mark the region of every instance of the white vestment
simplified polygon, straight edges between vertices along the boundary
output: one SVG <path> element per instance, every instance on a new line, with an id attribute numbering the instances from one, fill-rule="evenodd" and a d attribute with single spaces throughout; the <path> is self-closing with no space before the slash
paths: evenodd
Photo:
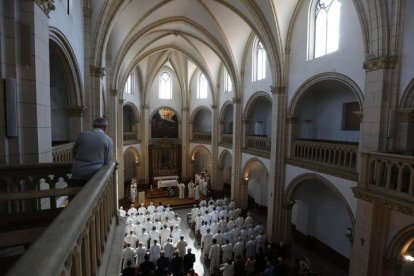
<path id="1" fill-rule="evenodd" d="M 216 244 L 213 244 L 210 249 L 208 257 L 210 261 L 210 273 L 213 273 L 215 268 L 219 266 L 220 264 L 220 246 Z"/>
<path id="2" fill-rule="evenodd" d="M 155 264 L 156 262 L 160 257 L 161 248 L 159 244 L 157 243 L 158 244 L 153 244 L 150 248 L 150 261 L 154 262 Z"/>

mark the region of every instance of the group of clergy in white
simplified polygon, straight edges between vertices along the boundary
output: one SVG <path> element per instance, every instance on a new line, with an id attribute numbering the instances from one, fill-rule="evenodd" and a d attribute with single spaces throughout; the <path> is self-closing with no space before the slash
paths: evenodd
<path id="1" fill-rule="evenodd" d="M 230 201 L 226 198 L 215 200 L 211 199 L 207 202 L 203 199 L 199 204 L 199 206 L 195 205 L 191 210 L 190 219 L 196 235 L 201 235 L 202 256 L 210 261 L 210 272 L 215 271 L 219 266 L 223 273 L 230 276 L 234 266 L 232 261 L 238 259 L 251 258 L 261 251 L 265 251 L 267 240 L 264 234 L 263 224 L 259 223 L 255 225 L 254 220 L 249 212 L 245 218 L 241 214 L 241 208 L 236 208 L 235 201 Z"/>
<path id="2" fill-rule="evenodd" d="M 182 231 L 180 228 L 181 220 L 168 204 L 165 208 L 160 201 L 157 207 L 151 202 L 149 206 L 145 207 L 143 202 L 137 210 L 132 203 L 127 213 L 121 206 L 119 212 L 120 216 L 124 216 L 128 215 L 126 223 L 124 243 L 125 247 L 122 252 L 122 260 L 124 269 L 129 259 L 138 268 L 143 261 L 146 254 L 150 254 L 150 261 L 155 263 L 160 257 L 162 250 L 165 256 L 171 260 L 175 251 L 178 251 L 179 257 L 184 257 L 188 243 L 184 238 Z"/>
<path id="3" fill-rule="evenodd" d="M 195 174 L 195 184 L 191 179 L 187 186 L 188 193 L 187 194 L 189 199 L 200 200 L 201 196 L 207 197 L 208 193 L 208 178 L 207 176 L 203 176 L 200 174 Z M 182 181 L 181 183 L 177 183 L 177 186 L 179 190 L 179 198 L 181 199 L 185 198 L 185 185 Z"/>

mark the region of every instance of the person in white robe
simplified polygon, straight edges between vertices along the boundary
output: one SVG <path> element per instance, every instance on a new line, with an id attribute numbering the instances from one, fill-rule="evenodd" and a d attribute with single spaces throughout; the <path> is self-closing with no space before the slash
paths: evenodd
<path id="1" fill-rule="evenodd" d="M 179 198 L 182 199 L 186 197 L 184 195 L 185 191 L 185 184 L 183 183 L 179 183 L 177 184 L 179 191 Z"/>
<path id="2" fill-rule="evenodd" d="M 133 214 L 136 214 L 137 212 L 137 210 L 134 206 L 134 204 L 131 204 L 131 206 L 127 213 L 129 217 L 130 216 Z"/>
<path id="3" fill-rule="evenodd" d="M 120 206 L 119 211 L 119 216 L 121 217 L 125 217 L 126 216 L 126 212 L 123 207 L 124 206 Z"/>
<path id="4" fill-rule="evenodd" d="M 159 202 L 159 204 L 156 209 L 158 213 L 162 213 L 165 208 L 162 203 L 163 202 Z"/>
<path id="5" fill-rule="evenodd" d="M 234 258 L 236 259 L 239 258 L 243 259 L 244 257 L 244 245 L 240 237 L 239 239 L 235 245 L 233 247 Z"/>
<path id="6" fill-rule="evenodd" d="M 125 236 L 124 240 L 125 244 L 130 244 L 131 247 L 135 249 L 137 246 L 138 239 L 136 235 L 135 236 L 134 231 L 130 231 L 130 233 L 126 236 Z"/>
<path id="7" fill-rule="evenodd" d="M 233 259 L 233 247 L 229 240 L 225 240 L 225 244 L 221 246 L 222 252 L 222 258 L 223 262 L 225 262 L 229 261 Z"/>
<path id="8" fill-rule="evenodd" d="M 160 257 L 161 248 L 157 240 L 153 240 L 153 242 L 152 246 L 151 246 L 149 251 L 150 255 L 150 261 L 156 263 L 157 261 Z"/>
<path id="9" fill-rule="evenodd" d="M 156 240 L 158 241 L 156 242 L 159 242 L 160 234 L 160 233 L 156 228 L 156 226 L 153 226 L 153 227 L 149 234 L 150 236 L 150 243 L 153 244 L 153 241 Z"/>
<path id="10" fill-rule="evenodd" d="M 134 259 L 136 254 L 136 250 L 133 248 L 132 248 L 130 244 L 127 244 L 124 249 L 123 249 L 121 254 L 122 262 L 122 269 L 126 268 L 127 266 L 127 262 L 130 261 L 132 262 L 130 263 L 134 263 Z"/>
<path id="11" fill-rule="evenodd" d="M 256 254 L 256 241 L 254 237 L 251 237 L 249 241 L 247 241 L 245 246 L 246 258 L 254 258 Z"/>
<path id="12" fill-rule="evenodd" d="M 144 203 L 141 203 L 141 204 L 138 210 L 138 213 L 143 215 L 146 214 L 147 210 L 144 205 Z"/>
<path id="13" fill-rule="evenodd" d="M 175 226 L 174 229 L 171 234 L 172 236 L 173 241 L 172 239 L 173 244 L 176 244 L 180 239 L 181 234 L 182 236 L 182 230 L 177 226 Z"/>
<path id="14" fill-rule="evenodd" d="M 203 255 L 207 258 L 209 258 L 209 255 L 210 249 L 213 244 L 213 236 L 210 232 L 210 229 L 207 229 L 207 233 L 204 236 L 202 241 Z"/>
<path id="15" fill-rule="evenodd" d="M 250 213 L 251 212 L 248 212 L 246 217 L 244 221 L 244 226 L 246 226 L 246 227 L 250 225 L 253 225 L 254 224 L 254 220 Z"/>
<path id="16" fill-rule="evenodd" d="M 133 179 L 131 182 L 130 189 L 131 202 L 135 202 L 137 195 L 137 187 L 136 180 Z"/>
<path id="17" fill-rule="evenodd" d="M 196 185 L 194 189 L 194 199 L 196 200 L 200 200 L 200 185 Z"/>
<path id="18" fill-rule="evenodd" d="M 194 199 L 194 184 L 191 180 L 187 185 L 188 191 L 188 198 L 192 199 L 193 197 Z"/>
<path id="19" fill-rule="evenodd" d="M 217 243 L 217 240 L 213 239 L 212 241 L 212 245 L 209 250 L 208 258 L 210 262 L 210 268 L 209 266 L 210 271 L 210 275 L 211 274 L 215 273 L 220 264 L 220 247 Z"/>
<path id="20" fill-rule="evenodd" d="M 147 251 L 146 247 L 143 246 L 142 242 L 139 242 L 138 247 L 136 250 L 136 254 L 137 258 L 136 263 L 136 267 L 138 267 L 144 262 L 144 258 L 147 253 Z"/>
<path id="21" fill-rule="evenodd" d="M 196 204 L 194 204 L 192 209 L 191 210 L 191 223 L 194 223 L 195 221 L 195 219 L 199 212 L 199 209 Z"/>
<path id="22" fill-rule="evenodd" d="M 221 273 L 222 271 L 222 276 L 234 276 L 234 263 L 230 261 L 229 262 L 225 262 L 220 268 Z"/>
<path id="23" fill-rule="evenodd" d="M 172 238 L 168 239 L 166 243 L 163 245 L 163 249 L 165 257 L 167 257 L 171 260 L 173 256 L 173 254 L 175 250 L 174 245 L 172 243 L 172 239 L 170 239 Z"/>
<path id="24" fill-rule="evenodd" d="M 170 238 L 171 232 L 170 228 L 165 224 L 164 224 L 163 228 L 160 232 L 161 245 L 164 245 L 168 240 Z"/>
<path id="25" fill-rule="evenodd" d="M 147 208 L 147 210 L 151 215 L 155 212 L 156 208 L 153 203 L 154 202 L 150 202 L 150 204 Z"/>
<path id="26" fill-rule="evenodd" d="M 142 232 L 139 236 L 138 234 L 138 241 L 141 242 L 142 242 L 143 246 L 147 248 L 148 246 L 148 242 L 150 238 L 149 234 L 147 233 L 145 228 L 142 228 Z"/>
<path id="27" fill-rule="evenodd" d="M 221 247 L 223 245 L 223 241 L 224 241 L 223 235 L 220 230 L 217 230 L 217 234 L 216 232 L 213 236 L 213 238 L 217 240 L 217 245 L 218 243 Z"/>
<path id="28" fill-rule="evenodd" d="M 177 251 L 178 249 L 178 253 L 181 258 L 183 258 L 186 253 L 186 250 L 188 243 L 185 239 L 184 241 L 184 236 L 182 235 L 181 234 L 180 239 L 176 244 L 175 247 Z"/>
<path id="29" fill-rule="evenodd" d="M 198 230 L 199 231 L 202 225 L 202 220 L 203 222 L 202 217 L 200 213 L 195 217 L 194 221 L 195 223 L 195 230 L 196 234 Z"/>

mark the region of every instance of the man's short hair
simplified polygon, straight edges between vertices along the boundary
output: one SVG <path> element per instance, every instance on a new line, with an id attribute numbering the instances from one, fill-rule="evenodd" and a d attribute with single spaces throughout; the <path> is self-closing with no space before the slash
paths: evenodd
<path id="1" fill-rule="evenodd" d="M 107 126 L 108 122 L 106 118 L 102 117 L 97 117 L 99 118 L 95 118 L 93 122 L 93 127 L 96 128 L 103 128 Z"/>

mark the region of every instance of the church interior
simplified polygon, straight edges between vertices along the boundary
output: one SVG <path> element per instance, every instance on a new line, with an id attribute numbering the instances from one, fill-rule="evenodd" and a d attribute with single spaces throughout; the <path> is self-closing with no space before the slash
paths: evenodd
<path id="1" fill-rule="evenodd" d="M 228 196 L 244 213 L 255 211 L 264 217 L 265 234 L 271 244 L 300 244 L 348 275 L 357 276 L 369 275 L 402 276 L 414 275 L 414 51 L 414 1 L 403 0 L 93 0 L 0 0 L 0 215 L 0 275 L 87 275 L 107 275 L 118 229 L 125 223 L 119 215 L 120 207 L 129 208 L 131 202 L 131 183 L 134 183 L 135 206 L 178 196 L 179 190 L 174 186 L 171 190 L 168 183 L 195 181 L 195 176 L 201 174 L 208 178 L 208 194 L 204 198 Z M 83 188 L 68 187 L 66 182 L 71 176 L 72 148 L 79 133 L 91 129 L 95 117 L 106 117 L 109 123 L 106 132 L 112 138 L 114 162 L 101 168 Z M 195 200 L 183 201 L 181 207 L 191 207 Z M 77 195 L 68 205 L 64 196 Z"/>

